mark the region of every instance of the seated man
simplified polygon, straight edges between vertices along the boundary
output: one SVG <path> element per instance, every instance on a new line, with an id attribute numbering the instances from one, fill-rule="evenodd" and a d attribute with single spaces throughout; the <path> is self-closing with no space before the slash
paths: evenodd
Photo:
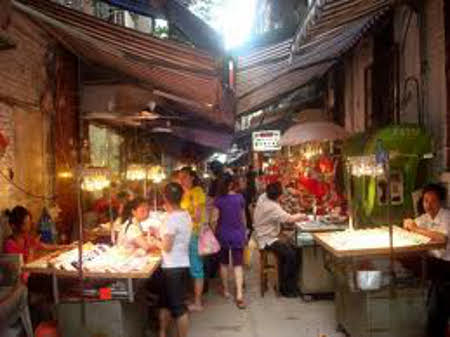
<path id="1" fill-rule="evenodd" d="M 276 182 L 269 184 L 266 188 L 266 192 L 259 197 L 254 212 L 254 228 L 256 240 L 260 249 L 266 249 L 271 250 L 278 256 L 279 264 L 279 282 L 281 295 L 287 297 L 297 297 L 299 293 L 297 285 L 298 271 L 298 259 L 295 247 L 290 244 L 288 238 L 281 233 L 281 223 L 293 223 L 304 218 L 304 214 L 299 214 L 291 215 L 282 209 L 278 201 L 282 193 L 282 188 L 281 183 Z"/>
<path id="2" fill-rule="evenodd" d="M 429 267 L 432 283 L 429 295 L 427 331 L 429 337 L 444 337 L 446 333 L 448 318 L 450 314 L 450 244 L 447 240 L 447 248 L 445 249 L 432 251 L 429 261 Z M 422 205 L 425 213 L 414 220 L 408 219 L 404 219 L 404 228 L 427 236 L 434 240 L 445 240 L 449 230 L 450 222 L 450 211 L 443 208 L 441 204 L 445 199 L 446 194 L 444 189 L 440 185 L 430 184 L 423 189 L 422 200 Z"/>

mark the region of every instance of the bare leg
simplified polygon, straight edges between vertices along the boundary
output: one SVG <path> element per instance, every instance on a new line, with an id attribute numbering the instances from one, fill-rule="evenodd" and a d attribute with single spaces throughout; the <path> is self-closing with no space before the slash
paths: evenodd
<path id="1" fill-rule="evenodd" d="M 222 283 L 223 289 L 223 296 L 226 298 L 230 297 L 229 289 L 228 284 L 228 265 L 220 264 L 220 275 Z"/>
<path id="2" fill-rule="evenodd" d="M 243 279 L 244 281 L 243 272 L 243 267 L 241 266 L 235 266 L 234 269 L 235 278 L 236 288 L 236 299 L 238 300 L 242 300 L 243 298 Z"/>
<path id="3" fill-rule="evenodd" d="M 171 317 L 170 312 L 166 309 L 161 309 L 159 313 L 159 337 L 166 337 L 167 335 L 167 331 L 170 321 Z"/>
<path id="4" fill-rule="evenodd" d="M 189 310 L 192 311 L 201 311 L 203 310 L 202 297 L 204 285 L 204 279 L 202 278 L 198 278 L 194 280 L 194 302 L 193 304 L 189 306 Z"/>
<path id="5" fill-rule="evenodd" d="M 178 337 L 186 337 L 188 332 L 189 323 L 188 314 L 186 313 L 176 319 L 177 331 Z"/>

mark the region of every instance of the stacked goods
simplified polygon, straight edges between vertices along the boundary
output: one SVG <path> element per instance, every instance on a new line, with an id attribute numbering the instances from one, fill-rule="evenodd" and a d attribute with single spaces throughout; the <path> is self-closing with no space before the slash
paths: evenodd
<path id="1" fill-rule="evenodd" d="M 78 248 L 75 248 L 71 250 L 63 253 L 59 255 L 55 258 L 51 259 L 48 261 L 49 265 L 58 269 L 71 271 L 69 270 L 77 270 L 71 262 L 78 261 Z M 95 249 L 95 245 L 90 242 L 87 243 L 83 245 L 83 250 L 84 254 L 89 252 Z"/>
<path id="2" fill-rule="evenodd" d="M 148 264 L 149 260 L 151 257 L 147 252 L 141 249 L 131 250 L 116 246 L 111 247 L 103 244 L 99 244 L 95 245 L 89 242 L 83 245 L 83 270 L 91 272 L 125 272 L 138 271 Z M 77 248 L 64 253 L 48 261 L 48 264 L 56 269 L 70 271 L 76 271 L 79 269 L 78 250 Z"/>

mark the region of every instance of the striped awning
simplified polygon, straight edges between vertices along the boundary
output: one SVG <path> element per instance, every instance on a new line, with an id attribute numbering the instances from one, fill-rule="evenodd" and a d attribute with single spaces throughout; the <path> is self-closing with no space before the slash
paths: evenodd
<path id="1" fill-rule="evenodd" d="M 317 0 L 310 10 L 304 23 L 294 37 L 269 46 L 254 49 L 238 57 L 236 82 L 237 102 L 237 114 L 243 114 L 261 108 L 324 75 L 332 65 L 362 37 L 384 13 L 389 7 L 391 0 Z"/>
<path id="2" fill-rule="evenodd" d="M 222 71 L 221 62 L 214 55 L 202 50 L 171 41 L 164 40 L 123 27 L 109 23 L 95 17 L 70 9 L 47 0 L 12 0 L 14 9 L 20 11 L 41 24 L 43 28 L 69 50 L 80 57 L 89 64 L 102 66 L 119 72 L 140 81 L 156 95 L 175 103 L 181 112 L 188 111 L 214 123 L 232 127 L 233 123 L 232 109 L 229 105 L 227 95 L 222 89 Z"/>
<path id="3" fill-rule="evenodd" d="M 303 24 L 297 31 L 294 41 L 293 47 L 293 51 L 297 52 L 304 44 L 314 40 L 322 40 L 328 33 L 336 31 L 341 31 L 354 22 L 366 19 L 370 19 L 378 16 L 386 11 L 392 4 L 394 0 L 316 0 L 310 8 Z"/>

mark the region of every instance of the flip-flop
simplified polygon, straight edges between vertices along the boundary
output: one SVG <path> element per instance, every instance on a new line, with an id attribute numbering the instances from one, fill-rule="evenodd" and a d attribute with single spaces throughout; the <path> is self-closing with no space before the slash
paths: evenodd
<path id="1" fill-rule="evenodd" d="M 247 305 L 245 303 L 243 299 L 239 300 L 240 299 L 236 299 L 236 306 L 240 309 L 246 309 Z"/>

